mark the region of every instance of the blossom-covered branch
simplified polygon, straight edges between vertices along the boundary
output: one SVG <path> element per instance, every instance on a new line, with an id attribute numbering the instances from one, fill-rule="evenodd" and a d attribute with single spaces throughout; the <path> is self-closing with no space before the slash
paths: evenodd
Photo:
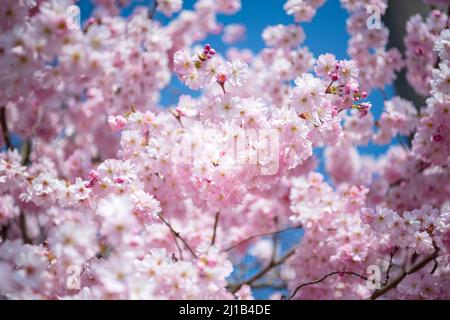
<path id="1" fill-rule="evenodd" d="M 402 274 L 387 285 L 382 288 L 381 289 L 374 292 L 371 297 L 371 300 L 374 300 L 380 297 L 397 286 L 403 281 L 405 277 L 419 271 L 426 266 L 437 257 L 438 251 L 435 251 L 430 255 L 422 260 L 409 270 L 403 272 Z"/>
<path id="2" fill-rule="evenodd" d="M 190 253 L 194 258 L 198 258 L 196 254 L 192 248 L 189 245 L 185 239 L 181 236 L 179 232 L 175 231 L 169 222 L 160 214 L 157 215 L 170 230 L 174 236 L 182 242 L 185 247 Z"/>
<path id="3" fill-rule="evenodd" d="M 293 23 L 265 26 L 261 33 L 265 48 L 257 52 L 232 46 L 238 41 L 245 43 L 246 25 L 239 23 L 222 25 L 220 15 L 233 15 L 243 8 L 240 0 L 197 0 L 190 10 L 183 10 L 183 0 L 158 0 L 130 7 L 131 0 L 95 0 L 92 16 L 80 22 L 75 0 L 2 0 L 0 13 L 0 296 L 9 299 L 256 299 L 255 289 L 267 285 L 274 291 L 270 298 L 277 299 L 288 290 L 291 299 L 450 299 L 450 186 L 450 32 L 447 0 L 423 0 L 434 7 L 427 16 L 413 15 L 406 24 L 405 53 L 388 46 L 389 31 L 380 18 L 388 8 L 388 0 L 339 1 L 347 12 L 348 59 L 339 59 L 331 52 L 315 52 L 306 46 L 303 22 L 311 21 L 327 1 L 287 0 L 282 7 Z M 408 83 L 427 100 L 424 106 L 414 106 L 408 98 L 384 94 L 400 72 L 405 70 Z M 167 99 L 163 99 L 175 76 L 186 86 Z M 375 156 L 363 152 L 368 145 L 381 145 L 386 152 Z M 213 33 L 228 47 L 203 42 Z M 383 92 L 384 102 L 374 103 L 373 92 Z M 291 236 L 289 251 L 284 252 L 284 239 Z M 411 146 L 402 146 L 403 137 L 411 137 Z M 133 8 L 129 15 L 122 15 L 124 8 Z M 376 291 L 367 279 L 381 286 Z"/>

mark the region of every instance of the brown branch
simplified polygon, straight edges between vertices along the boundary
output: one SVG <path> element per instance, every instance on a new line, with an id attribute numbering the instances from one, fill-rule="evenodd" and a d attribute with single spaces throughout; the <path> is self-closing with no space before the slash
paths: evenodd
<path id="1" fill-rule="evenodd" d="M 432 269 L 430 273 L 430 274 L 434 274 L 438 266 L 437 255 L 433 258 L 433 260 L 434 264 Z M 434 250 L 435 248 L 435 252 L 438 252 L 439 250 L 438 245 L 437 247 L 436 243 L 434 239 L 432 239 Z M 429 232 L 431 238 L 432 236 L 432 232 L 433 231 Z M 449 9 L 450 11 L 450 7 L 449 5 Z M 450 17 L 449 18 L 450 20 Z"/>
<path id="2" fill-rule="evenodd" d="M 151 20 L 152 20 L 156 11 L 157 5 L 157 0 L 153 0 L 153 4 L 151 8 L 149 9 L 148 14 L 148 19 Z"/>
<path id="3" fill-rule="evenodd" d="M 175 231 L 169 222 L 160 214 L 157 215 L 170 230 L 175 237 L 181 240 L 184 245 L 195 259 L 199 258 L 198 257 L 195 253 L 194 251 L 189 245 L 185 239 L 181 236 L 179 232 Z"/>
<path id="4" fill-rule="evenodd" d="M 217 231 L 218 223 L 219 225 L 220 215 L 220 211 L 217 211 L 216 216 L 215 214 L 215 219 L 214 223 L 212 239 L 211 240 L 211 245 L 213 246 L 215 243 Z"/>
<path id="5" fill-rule="evenodd" d="M 286 284 L 279 284 L 265 283 L 262 283 L 258 284 L 253 284 L 252 287 L 254 289 L 268 288 L 282 290 L 286 289 Z"/>
<path id="6" fill-rule="evenodd" d="M 10 226 L 10 222 L 9 221 L 6 225 L 2 226 L 1 231 L 1 237 L 2 239 L 0 244 L 1 244 L 6 240 L 8 232 Z"/>
<path id="7" fill-rule="evenodd" d="M 330 94 L 331 93 L 330 89 L 333 84 L 335 81 L 333 80 L 332 79 L 325 91 L 326 94 Z"/>
<path id="8" fill-rule="evenodd" d="M 351 275 L 362 279 L 367 281 L 368 278 L 364 276 L 354 272 L 348 271 L 335 271 L 327 274 L 321 278 L 320 279 L 305 283 L 301 284 L 302 285 L 297 286 L 293 293 L 286 300 L 290 300 L 295 297 L 295 296 L 301 288 L 312 285 L 317 284 L 325 280 L 330 277 L 338 274 L 342 274 Z"/>
<path id="9" fill-rule="evenodd" d="M 28 165 L 30 161 L 30 157 L 32 148 L 32 142 L 31 138 L 29 138 L 23 143 L 22 148 L 22 159 L 21 164 L 25 166 L 27 166 Z"/>
<path id="10" fill-rule="evenodd" d="M 184 128 L 183 123 L 181 121 L 181 116 L 177 114 L 173 111 L 170 108 L 169 113 L 172 114 L 177 121 L 181 128 Z"/>
<path id="11" fill-rule="evenodd" d="M 385 280 L 383 284 L 383 286 L 387 285 L 389 281 L 390 277 L 390 272 L 393 266 L 393 260 L 394 256 L 398 249 L 398 247 L 395 247 L 393 251 L 391 252 L 390 257 L 388 268 L 386 272 Z"/>
<path id="12" fill-rule="evenodd" d="M 298 226 L 291 227 L 283 229 L 282 229 L 272 232 L 263 233 L 251 236 L 241 241 L 240 241 L 233 245 L 225 249 L 224 252 L 227 252 L 232 250 L 247 242 L 260 237 L 269 236 L 279 234 L 284 232 L 287 231 L 299 229 L 303 227 L 302 225 L 298 225 Z"/>
<path id="13" fill-rule="evenodd" d="M 278 243 L 279 245 L 277 234 L 273 234 L 272 237 L 272 248 L 271 263 L 275 262 L 276 261 L 277 253 Z"/>
<path id="14" fill-rule="evenodd" d="M 11 141 L 10 134 L 7 123 L 6 118 L 6 109 L 3 105 L 0 109 L 0 123 L 3 139 L 8 149 L 15 149 Z M 19 219 L 19 226 L 22 233 L 23 242 L 29 244 L 32 242 L 28 235 L 25 214 L 22 212 L 20 212 Z M 29 157 L 31 152 L 31 141 L 29 138 L 24 144 L 22 159 L 22 165 L 27 165 L 29 161 Z M 7 225 L 2 228 L 2 238 L 5 239 L 10 225 Z"/>
<path id="15" fill-rule="evenodd" d="M 180 256 L 180 260 L 183 260 L 183 252 L 178 242 L 177 238 L 172 231 L 171 234 L 174 239 L 174 241 L 175 243 Z"/>
<path id="16" fill-rule="evenodd" d="M 0 123 L 3 139 L 7 148 L 9 149 L 13 149 L 13 147 L 10 136 L 9 130 L 7 125 L 6 116 L 6 110 L 5 106 L 1 106 L 3 107 L 0 107 Z"/>
<path id="17" fill-rule="evenodd" d="M 450 28 L 450 6 L 449 4 L 447 11 L 447 19 L 448 17 L 447 22 L 447 28 Z"/>
<path id="18" fill-rule="evenodd" d="M 22 235 L 22 236 L 24 243 L 29 244 L 33 243 L 32 242 L 28 235 L 27 228 L 26 219 L 25 215 L 21 210 L 19 217 L 19 224 Z"/>
<path id="19" fill-rule="evenodd" d="M 243 285 L 248 285 L 250 286 L 255 282 L 260 279 L 264 276 L 270 271 L 276 267 L 282 264 L 289 258 L 294 254 L 297 248 L 295 247 L 289 251 L 277 261 L 272 261 L 264 268 L 260 270 L 260 271 L 250 278 L 238 284 L 230 286 L 230 290 L 233 294 L 234 293 L 240 289 Z"/>
<path id="20" fill-rule="evenodd" d="M 405 271 L 393 281 L 388 285 L 380 289 L 375 291 L 369 299 L 374 300 L 378 298 L 392 289 L 394 289 L 406 276 L 416 272 L 420 270 L 424 267 L 430 262 L 434 260 L 437 256 L 439 250 L 437 247 L 434 252 L 429 256 L 425 258 L 408 271 Z"/>

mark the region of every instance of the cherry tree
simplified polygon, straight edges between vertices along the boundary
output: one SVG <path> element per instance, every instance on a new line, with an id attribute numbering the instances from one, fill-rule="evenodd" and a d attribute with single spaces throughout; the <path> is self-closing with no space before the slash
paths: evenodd
<path id="1" fill-rule="evenodd" d="M 241 9 L 241 0 L 198 0 L 192 10 L 183 10 L 182 0 L 156 0 L 148 7 L 140 6 L 127 18 L 119 14 L 129 1 L 97 0 L 93 15 L 79 26 L 74 19 L 75 0 L 3 0 L 0 13 L 0 182 L 0 297 L 10 299 L 253 299 L 255 288 L 268 287 L 274 289 L 273 299 L 450 299 L 450 29 L 448 0 L 424 0 L 432 9 L 427 17 L 412 16 L 406 25 L 405 53 L 387 46 L 389 31 L 379 20 L 373 29 L 373 9 L 381 15 L 387 10 L 387 0 L 340 1 L 348 13 L 348 60 L 338 60 L 332 52 L 314 56 L 304 43 L 306 37 L 301 24 L 312 20 L 326 0 L 288 0 L 283 7 L 293 24 L 267 26 L 261 34 L 266 46 L 259 54 L 231 47 L 246 36 L 244 24 L 220 25 L 217 15 L 233 15 Z M 392 84 L 404 68 L 409 83 L 417 93 L 427 98 L 424 107 L 398 96 L 385 100 L 378 120 L 371 112 L 370 94 Z M 199 92 L 195 95 L 180 95 L 175 105 L 161 106 L 161 93 L 175 76 L 188 88 Z M 303 229 L 303 237 L 287 251 L 280 248 L 280 234 L 293 230 Z M 223 42 L 231 46 L 223 55 L 204 42 L 209 34 L 222 35 Z M 370 143 L 388 146 L 386 153 L 376 158 L 359 153 L 359 148 Z M 257 259 L 259 269 L 250 276 L 244 260 L 249 253 Z M 324 149 L 325 171 L 318 170 L 317 148 Z M 164 25 L 153 18 L 160 13 L 171 19 Z M 393 144 L 399 135 L 411 143 Z"/>

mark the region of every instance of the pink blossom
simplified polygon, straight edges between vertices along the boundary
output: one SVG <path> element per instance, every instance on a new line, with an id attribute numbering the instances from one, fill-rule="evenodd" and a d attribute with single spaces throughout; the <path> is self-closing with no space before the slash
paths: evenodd
<path id="1" fill-rule="evenodd" d="M 237 42 L 241 40 L 245 37 L 246 30 L 244 25 L 238 24 L 228 24 L 224 29 L 224 33 L 222 37 L 222 41 L 227 44 L 232 44 Z"/>
<path id="2" fill-rule="evenodd" d="M 183 1 L 181 0 L 157 0 L 157 10 L 162 12 L 165 15 L 169 17 L 173 15 L 175 13 L 181 10 L 181 9 L 183 5 Z"/>
<path id="3" fill-rule="evenodd" d="M 219 14 L 233 15 L 243 7 L 240 0 L 198 0 L 190 10 L 183 10 L 182 0 L 157 0 L 151 8 L 141 3 L 126 18 L 121 13 L 131 0 L 95 0 L 93 14 L 78 28 L 68 23 L 67 8 L 73 0 L 3 0 L 0 13 L 0 299 L 259 299 L 257 286 L 269 284 L 291 299 L 449 299 L 450 225 L 450 111 L 448 14 L 442 0 L 424 1 L 434 7 L 425 18 L 414 14 L 405 25 L 405 55 L 396 48 L 388 48 L 389 29 L 381 23 L 380 28 L 369 28 L 367 22 L 375 6 L 383 15 L 388 7 L 388 0 L 340 0 L 347 12 L 348 59 L 340 60 L 333 51 L 315 55 L 304 43 L 306 36 L 300 23 L 311 21 L 325 0 L 289 0 L 281 4 L 292 24 L 265 26 L 261 35 L 265 45 L 259 52 L 243 48 L 214 48 L 204 40 L 211 35 L 221 36 L 226 45 L 243 39 L 248 24 L 221 24 Z M 414 97 L 388 97 L 381 106 L 369 100 L 374 92 L 392 86 L 403 69 L 413 90 L 424 98 L 424 105 L 415 105 Z M 374 265 L 381 271 L 382 289 L 375 292 L 365 281 Z M 302 228 L 300 241 L 291 241 L 289 250 L 281 240 L 293 232 Z M 173 75 L 196 94 L 172 86 Z M 366 154 L 364 147 L 381 144 L 380 154 Z M 254 281 L 249 276 L 250 267 L 263 276 Z M 171 18 L 159 21 L 158 11 Z M 330 24 L 328 36 L 336 36 Z M 282 299 L 278 291 L 271 298 Z M 246 264 L 251 259 L 257 267 Z"/>

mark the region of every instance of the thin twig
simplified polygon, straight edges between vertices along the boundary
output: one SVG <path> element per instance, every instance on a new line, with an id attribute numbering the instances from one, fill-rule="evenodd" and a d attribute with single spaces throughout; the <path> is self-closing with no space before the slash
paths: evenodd
<path id="1" fill-rule="evenodd" d="M 249 241 L 260 237 L 269 236 L 282 233 L 286 231 L 294 230 L 299 229 L 303 227 L 302 225 L 298 225 L 298 226 L 291 227 L 283 229 L 282 229 L 272 232 L 263 233 L 251 236 L 225 249 L 224 252 L 227 252 L 232 250 Z"/>
<path id="2" fill-rule="evenodd" d="M 220 217 L 220 211 L 217 211 L 215 217 L 214 225 L 213 229 L 213 233 L 211 241 L 211 245 L 212 247 L 215 243 L 217 232 L 217 228 L 219 223 Z"/>
<path id="3" fill-rule="evenodd" d="M 398 249 L 398 247 L 395 247 L 393 251 L 391 252 L 390 257 L 388 269 L 387 268 L 384 284 L 383 282 L 383 286 L 387 285 L 389 281 L 390 277 L 390 272 L 393 265 L 393 260 L 394 256 Z"/>
<path id="4" fill-rule="evenodd" d="M 334 82 L 335 82 L 333 79 L 329 84 L 325 91 L 326 94 L 329 94 L 330 93 L 330 89 Z"/>
<path id="5" fill-rule="evenodd" d="M 434 274 L 438 266 L 438 262 L 436 258 L 436 256 L 433 260 L 434 264 L 432 269 L 430 273 L 430 274 Z"/>
<path id="6" fill-rule="evenodd" d="M 181 121 L 181 117 L 175 113 L 171 110 L 169 110 L 169 113 L 172 114 L 179 124 L 181 128 L 184 128 L 183 123 Z"/>
<path id="7" fill-rule="evenodd" d="M 398 186 L 404 182 L 408 182 L 409 181 L 408 178 L 401 178 L 389 185 L 388 192 L 393 188 L 397 186 Z M 431 164 L 430 163 L 426 163 L 418 169 L 417 174 L 419 174 L 423 172 L 428 168 L 429 168 Z"/>
<path id="8" fill-rule="evenodd" d="M 183 257 L 183 252 L 178 242 L 178 239 L 177 238 L 173 233 L 172 231 L 171 234 L 173 238 L 177 248 L 178 252 L 179 252 L 180 260 L 184 260 Z"/>
<path id="9" fill-rule="evenodd" d="M 335 271 L 327 274 L 321 278 L 310 282 L 304 283 L 296 287 L 295 291 L 286 299 L 290 300 L 295 297 L 295 296 L 301 288 L 312 285 L 317 284 L 323 281 L 332 276 L 339 274 L 343 274 L 355 276 L 362 279 L 367 281 L 368 278 L 364 276 L 354 272 L 348 271 Z"/>
<path id="10" fill-rule="evenodd" d="M 153 19 L 157 6 L 157 0 L 153 0 L 153 4 L 151 8 L 149 9 L 148 14 L 148 19 L 151 20 Z"/>
<path id="11" fill-rule="evenodd" d="M 272 234 L 272 248 L 271 263 L 275 262 L 277 255 L 278 244 L 278 240 L 277 233 L 273 233 L 275 234 Z M 274 222 L 277 227 L 279 226 L 278 223 L 278 218 L 276 215 L 274 218 Z"/>
<path id="12" fill-rule="evenodd" d="M 198 257 L 194 251 L 189 245 L 185 239 L 181 236 L 179 232 L 175 231 L 169 222 L 160 214 L 157 215 L 170 230 L 175 237 L 181 240 L 184 245 L 195 259 L 199 258 Z"/>
<path id="13" fill-rule="evenodd" d="M 432 269 L 430 273 L 430 274 L 434 274 L 439 264 L 438 263 L 437 258 L 437 254 L 433 259 L 434 264 Z M 438 252 L 439 250 L 439 248 L 436 243 L 434 239 L 432 239 L 432 241 L 435 252 Z M 429 232 L 430 236 L 432 236 L 432 232 L 433 231 Z M 450 10 L 450 7 L 449 8 Z"/>

